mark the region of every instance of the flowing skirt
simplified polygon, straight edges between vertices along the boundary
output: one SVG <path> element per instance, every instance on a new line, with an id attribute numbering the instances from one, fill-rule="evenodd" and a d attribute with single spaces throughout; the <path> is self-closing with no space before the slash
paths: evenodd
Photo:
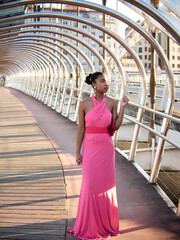
<path id="1" fill-rule="evenodd" d="M 75 236 L 79 238 L 84 240 L 91 239 L 106 239 L 113 235 L 120 235 L 119 226 L 119 220 L 117 199 L 116 195 L 115 174 L 115 152 L 113 143 L 112 139 L 108 133 L 103 134 L 86 134 L 84 140 L 82 156 L 82 162 L 83 174 L 81 190 L 76 220 L 74 227 L 72 228 L 70 232 L 73 232 Z"/>

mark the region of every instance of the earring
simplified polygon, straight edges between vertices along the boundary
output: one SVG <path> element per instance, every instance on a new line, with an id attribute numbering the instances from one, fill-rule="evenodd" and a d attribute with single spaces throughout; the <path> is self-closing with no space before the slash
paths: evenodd
<path id="1" fill-rule="evenodd" d="M 94 89 L 94 97 L 96 94 L 96 87 L 95 85 L 93 91 Z"/>

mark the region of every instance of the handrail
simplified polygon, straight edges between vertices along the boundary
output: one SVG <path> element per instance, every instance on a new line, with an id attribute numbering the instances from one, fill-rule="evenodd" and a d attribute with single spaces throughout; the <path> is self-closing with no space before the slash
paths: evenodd
<path id="1" fill-rule="evenodd" d="M 166 137 L 160 133 L 155 130 L 154 130 L 151 128 L 145 125 L 140 122 L 136 121 L 138 120 L 134 120 L 131 118 L 127 117 L 127 115 L 125 115 L 124 118 L 134 123 L 139 125 L 145 129 L 149 131 L 158 136 L 167 142 L 171 144 L 177 148 L 180 149 L 180 144 L 178 144 L 175 142 L 171 140 L 170 140 Z"/>
<path id="2" fill-rule="evenodd" d="M 158 115 L 166 118 L 173 121 L 174 122 L 178 123 L 179 125 L 180 123 L 180 118 L 177 118 L 162 112 L 160 112 L 154 109 L 149 108 L 145 106 L 143 106 L 139 104 L 132 102 L 129 101 L 128 103 L 133 106 L 140 108 L 141 108 L 150 112 L 154 113 Z"/>

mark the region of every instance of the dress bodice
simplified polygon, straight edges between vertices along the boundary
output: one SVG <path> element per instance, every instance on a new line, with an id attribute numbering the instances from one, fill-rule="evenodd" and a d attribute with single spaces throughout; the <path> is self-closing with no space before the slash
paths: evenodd
<path id="1" fill-rule="evenodd" d="M 112 115 L 109 109 L 107 109 L 106 104 L 106 98 L 104 95 L 101 102 L 98 102 L 94 96 L 92 94 L 92 99 L 94 106 L 94 108 L 87 113 L 85 117 L 85 121 L 86 127 L 108 127 L 111 122 L 112 116 Z"/>

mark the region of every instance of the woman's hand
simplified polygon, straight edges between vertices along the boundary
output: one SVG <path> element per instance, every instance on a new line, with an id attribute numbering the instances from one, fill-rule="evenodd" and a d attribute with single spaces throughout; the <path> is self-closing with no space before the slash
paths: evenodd
<path id="1" fill-rule="evenodd" d="M 76 161 L 77 165 L 81 165 L 82 163 L 82 157 L 80 153 L 78 154 L 76 154 Z"/>
<path id="2" fill-rule="evenodd" d="M 126 96 L 123 96 L 121 100 L 121 106 L 124 107 L 125 107 L 129 100 Z"/>
<path id="3" fill-rule="evenodd" d="M 129 100 L 126 96 L 123 96 L 121 100 L 121 105 L 119 114 L 117 114 L 117 106 L 114 100 L 113 115 L 113 122 L 115 125 L 115 129 L 118 130 L 122 123 L 124 112 L 125 107 L 127 104 Z"/>

